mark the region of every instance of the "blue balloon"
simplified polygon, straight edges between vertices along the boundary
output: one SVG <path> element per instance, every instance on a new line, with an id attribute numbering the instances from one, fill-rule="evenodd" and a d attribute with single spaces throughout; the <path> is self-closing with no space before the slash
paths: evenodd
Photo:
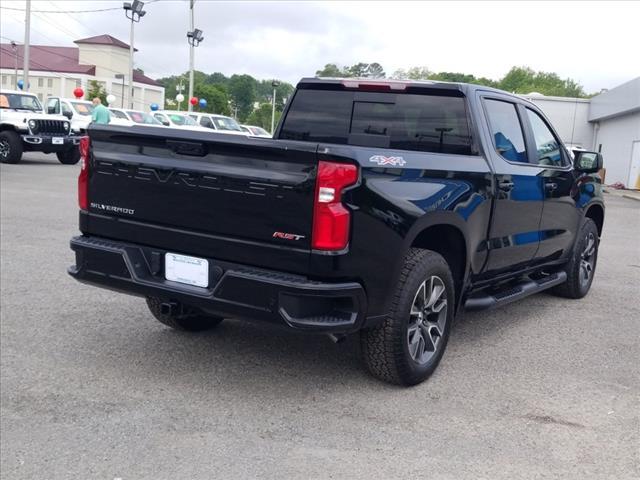
<path id="1" fill-rule="evenodd" d="M 206 99 L 202 98 L 199 100 L 199 104 L 201 108 L 206 108 L 207 104 L 207 103 Z"/>
<path id="2" fill-rule="evenodd" d="M 24 81 L 21 79 L 20 78 L 17 82 L 17 85 L 20 90 L 22 90 L 24 86 Z"/>
<path id="3" fill-rule="evenodd" d="M 159 109 L 159 105 L 156 103 L 152 103 L 150 106 L 151 111 L 157 111 Z"/>

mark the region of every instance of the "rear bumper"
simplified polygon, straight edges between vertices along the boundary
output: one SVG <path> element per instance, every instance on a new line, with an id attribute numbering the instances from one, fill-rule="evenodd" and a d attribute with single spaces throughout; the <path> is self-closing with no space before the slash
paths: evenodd
<path id="1" fill-rule="evenodd" d="M 260 320 L 296 329 L 322 333 L 347 333 L 360 329 L 364 323 L 366 312 L 366 295 L 361 285 L 355 282 L 335 283 L 326 283 L 314 281 L 302 276 L 244 266 L 209 258 L 209 287 L 205 288 L 169 281 L 164 278 L 164 262 L 165 250 L 95 237 L 81 236 L 72 238 L 70 246 L 76 255 L 76 264 L 68 268 L 68 273 L 78 281 L 138 296 L 152 296 L 191 305 L 213 315 Z"/>

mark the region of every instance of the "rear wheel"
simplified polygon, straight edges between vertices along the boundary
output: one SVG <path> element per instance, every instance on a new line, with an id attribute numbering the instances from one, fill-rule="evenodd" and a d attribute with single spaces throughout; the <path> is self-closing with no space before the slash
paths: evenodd
<path id="1" fill-rule="evenodd" d="M 169 302 L 156 297 L 147 297 L 146 301 L 149 309 L 156 319 L 165 325 L 174 329 L 194 332 L 212 329 L 222 322 L 223 318 L 204 314 L 194 308 L 175 302 Z"/>
<path id="2" fill-rule="evenodd" d="M 363 358 L 370 372 L 378 378 L 391 383 L 406 385 L 418 384 L 430 376 L 436 369 L 444 353 L 453 319 L 455 302 L 454 282 L 449 266 L 440 254 L 427 250 L 411 249 L 405 260 L 405 264 L 398 283 L 390 313 L 381 326 L 361 331 L 361 343 Z"/>
<path id="3" fill-rule="evenodd" d="M 12 131 L 2 131 L 0 134 L 0 163 L 16 164 L 20 162 L 23 151 L 22 140 L 16 132 Z"/>
<path id="4" fill-rule="evenodd" d="M 80 159 L 80 153 L 78 148 L 75 147 L 65 151 L 56 152 L 56 155 L 60 163 L 64 164 L 69 165 L 77 164 Z"/>
<path id="5" fill-rule="evenodd" d="M 567 275 L 567 281 L 553 289 L 552 292 L 560 296 L 576 299 L 583 298 L 589 291 L 594 278 L 597 260 L 599 241 L 599 235 L 597 227 L 594 221 L 586 217 L 579 232 L 579 236 L 570 260 L 567 264 L 565 268 Z"/>

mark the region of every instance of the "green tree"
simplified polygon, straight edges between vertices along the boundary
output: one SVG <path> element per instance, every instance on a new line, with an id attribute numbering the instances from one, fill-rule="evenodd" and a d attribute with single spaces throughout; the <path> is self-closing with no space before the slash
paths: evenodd
<path id="1" fill-rule="evenodd" d="M 244 74 L 245 75 L 233 75 L 230 79 L 229 86 L 228 86 L 230 95 L 237 108 L 239 120 L 244 121 L 253 110 L 253 105 L 257 97 L 257 82 L 252 76 Z"/>
<path id="2" fill-rule="evenodd" d="M 512 92 L 524 94 L 535 91 L 545 95 L 573 97 L 585 97 L 586 95 L 582 86 L 572 79 L 561 79 L 556 73 L 539 71 L 537 72 L 528 67 L 512 67 L 510 71 L 498 82 L 498 88 Z"/>
<path id="3" fill-rule="evenodd" d="M 95 98 L 100 98 L 102 104 L 106 106 L 107 102 L 106 97 L 107 97 L 107 93 L 105 89 L 101 84 L 94 80 L 89 81 L 89 89 L 85 97 L 91 101 Z"/>
<path id="4" fill-rule="evenodd" d="M 375 62 L 368 65 L 365 76 L 371 78 L 384 78 L 385 76 L 385 72 L 382 66 L 378 63 Z"/>
<path id="5" fill-rule="evenodd" d="M 272 105 L 268 103 L 263 103 L 251 113 L 246 120 L 246 123 L 250 125 L 260 126 L 261 127 L 268 131 L 271 131 Z M 275 124 L 276 126 L 283 112 L 277 110 L 275 113 Z"/>
<path id="6" fill-rule="evenodd" d="M 345 77 L 345 72 L 339 68 L 336 64 L 330 63 L 325 65 L 322 69 L 316 71 L 315 77 Z"/>
<path id="7" fill-rule="evenodd" d="M 198 84 L 194 86 L 194 95 L 200 99 L 204 98 L 207 102 L 207 106 L 203 109 L 198 106 L 194 108 L 195 110 L 226 115 L 229 115 L 230 111 L 228 101 L 229 99 L 227 93 L 223 89 L 216 85 L 204 84 Z"/>

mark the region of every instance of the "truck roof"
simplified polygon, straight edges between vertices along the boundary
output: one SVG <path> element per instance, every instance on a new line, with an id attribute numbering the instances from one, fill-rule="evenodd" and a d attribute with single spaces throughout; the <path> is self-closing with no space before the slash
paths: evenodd
<path id="1" fill-rule="evenodd" d="M 514 96 L 514 94 L 495 88 L 482 85 L 458 82 L 453 82 L 426 80 L 396 79 L 349 78 L 331 77 L 305 77 L 300 80 L 298 84 L 298 88 L 305 88 L 305 86 L 322 85 L 337 85 L 341 84 L 346 88 L 378 87 L 387 88 L 391 91 L 401 91 L 410 88 L 438 89 L 459 91 L 464 94 L 468 95 L 477 90 L 490 91 L 507 95 Z"/>

